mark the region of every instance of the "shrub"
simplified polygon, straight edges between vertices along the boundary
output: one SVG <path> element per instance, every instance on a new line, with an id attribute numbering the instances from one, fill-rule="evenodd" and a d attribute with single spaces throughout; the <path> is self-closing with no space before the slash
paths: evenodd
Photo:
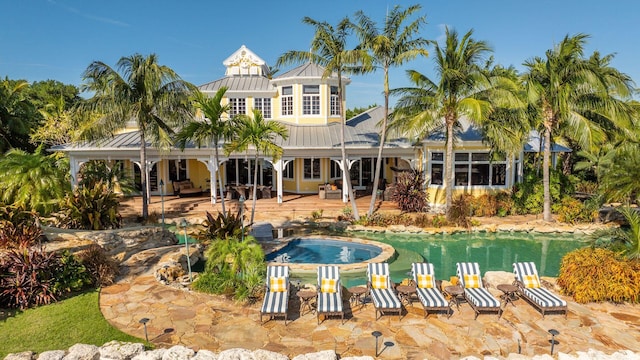
<path id="1" fill-rule="evenodd" d="M 448 222 L 447 221 L 446 216 L 439 214 L 433 217 L 431 222 L 433 227 L 438 228 L 443 227 L 441 226 L 446 226 Z"/>
<path id="2" fill-rule="evenodd" d="M 243 220 L 240 209 L 235 216 L 230 210 L 226 213 L 218 212 L 217 216 L 213 217 L 209 212 L 206 212 L 206 218 L 202 225 L 204 228 L 195 235 L 196 238 L 202 242 L 207 243 L 216 240 L 222 240 L 230 238 L 241 238 L 243 229 Z M 244 230 L 247 231 L 246 227 Z"/>
<path id="3" fill-rule="evenodd" d="M 95 230 L 99 230 L 119 228 L 121 224 L 121 217 L 118 212 L 119 203 L 116 195 L 113 190 L 101 182 L 97 182 L 93 188 L 81 187 L 76 188 L 72 194 L 66 196 L 61 205 L 62 210 L 54 215 L 57 225 L 65 228 Z"/>
<path id="4" fill-rule="evenodd" d="M 392 197 L 392 201 L 395 201 L 403 212 L 425 212 L 429 211 L 428 198 L 428 193 L 423 190 L 424 178 L 421 172 L 413 170 L 409 172 L 404 172 L 399 175 Z"/>
<path id="5" fill-rule="evenodd" d="M 471 197 L 469 200 L 469 205 L 473 216 L 494 216 L 497 212 L 497 205 L 496 196 L 488 194 L 484 194 L 477 197 Z"/>
<path id="6" fill-rule="evenodd" d="M 416 226 L 423 228 L 429 227 L 432 223 L 430 218 L 425 214 L 417 214 L 413 220 L 413 224 Z"/>
<path id="7" fill-rule="evenodd" d="M 350 221 L 352 222 L 354 220 L 353 211 L 351 207 L 349 206 L 345 206 L 342 210 L 342 215 L 340 215 L 338 216 L 338 220 L 343 221 Z"/>
<path id="8" fill-rule="evenodd" d="M 618 259 L 614 251 L 598 248 L 584 248 L 570 252 L 563 257 L 557 283 L 566 294 L 573 296 L 576 302 L 580 303 L 609 301 L 621 303 L 626 301 L 636 303 L 640 302 L 640 261 Z"/>
<path id="9" fill-rule="evenodd" d="M 509 192 L 500 192 L 495 195 L 496 203 L 496 215 L 500 217 L 504 217 L 511 214 L 513 210 L 514 204 L 512 196 Z"/>
<path id="10" fill-rule="evenodd" d="M 471 227 L 471 217 L 470 219 L 471 210 L 470 201 L 472 197 L 471 195 L 463 194 L 454 199 L 448 213 L 448 221 L 453 223 L 461 227 L 467 228 L 467 229 Z"/>
<path id="11" fill-rule="evenodd" d="M 33 246 L 42 240 L 46 240 L 38 223 L 38 218 L 35 212 L 26 210 L 22 207 L 8 205 L 0 206 L 0 248 L 16 248 Z"/>
<path id="12" fill-rule="evenodd" d="M 96 244 L 92 244 L 87 248 L 77 253 L 77 257 L 83 266 L 85 267 L 91 283 L 95 286 L 100 287 L 107 286 L 113 284 L 118 273 L 119 272 L 117 263 L 110 257 L 102 247 Z"/>
<path id="13" fill-rule="evenodd" d="M 322 218 L 323 214 L 323 210 L 321 208 L 320 210 L 316 210 L 311 213 L 312 219 L 314 220 L 318 220 Z"/>
<path id="14" fill-rule="evenodd" d="M 561 204 L 554 204 L 555 211 L 558 215 L 558 220 L 565 223 L 574 224 L 578 222 L 592 222 L 597 216 L 597 207 L 595 210 L 592 206 L 588 206 L 580 201 L 568 196 L 563 198 Z"/>
<path id="15" fill-rule="evenodd" d="M 57 256 L 54 252 L 46 253 L 41 245 L 36 247 L 9 249 L 0 260 L 0 282 L 0 307 L 25 309 L 34 306 L 48 304 L 56 300 L 54 285 L 58 260 Z"/>
<path id="16" fill-rule="evenodd" d="M 58 257 L 55 272 L 56 274 L 53 285 L 53 292 L 56 294 L 60 294 L 78 291 L 91 284 L 92 283 L 90 274 L 80 260 L 78 259 L 68 251 L 65 251 Z"/>
<path id="17" fill-rule="evenodd" d="M 525 177 L 523 182 L 515 184 L 512 192 L 512 196 L 514 204 L 514 209 L 516 214 L 538 214 L 543 211 L 544 197 L 544 192 L 542 178 L 537 176 L 535 172 L 530 172 Z M 559 203 L 563 194 L 569 194 L 574 192 L 573 188 L 568 178 L 558 171 L 551 171 L 550 182 L 550 189 L 551 201 L 555 204 Z"/>

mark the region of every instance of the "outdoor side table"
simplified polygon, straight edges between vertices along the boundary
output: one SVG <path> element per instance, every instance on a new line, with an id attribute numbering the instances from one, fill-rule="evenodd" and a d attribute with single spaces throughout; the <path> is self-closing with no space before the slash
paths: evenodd
<path id="1" fill-rule="evenodd" d="M 510 303 L 515 307 L 515 303 L 513 301 L 517 299 L 517 295 L 516 294 L 518 289 L 517 286 L 509 284 L 500 284 L 496 286 L 497 289 L 503 292 L 503 293 L 500 297 L 503 302 L 505 307 Z"/>
<path id="2" fill-rule="evenodd" d="M 416 286 L 412 285 L 399 285 L 395 288 L 398 292 L 401 302 L 405 302 L 407 305 L 411 304 L 412 306 L 412 296 L 417 293 L 416 292 Z"/>
<path id="3" fill-rule="evenodd" d="M 460 299 L 464 294 L 464 290 L 461 286 L 457 285 L 453 286 L 447 286 L 444 288 L 444 292 L 448 295 L 450 296 L 449 306 L 452 310 L 453 308 L 454 303 L 459 311 L 459 307 Z"/>
<path id="4" fill-rule="evenodd" d="M 312 300 L 316 299 L 316 295 L 317 295 L 315 291 L 305 290 L 301 290 L 296 293 L 296 296 L 298 296 L 300 300 L 300 316 L 303 316 L 305 313 L 305 309 L 308 313 L 314 311 L 312 304 Z"/>
<path id="5" fill-rule="evenodd" d="M 362 286 L 353 286 L 355 287 L 348 288 L 348 292 L 351 294 L 350 299 L 350 304 L 359 304 L 361 308 L 365 306 L 366 305 L 364 297 L 368 291 L 366 287 Z"/>

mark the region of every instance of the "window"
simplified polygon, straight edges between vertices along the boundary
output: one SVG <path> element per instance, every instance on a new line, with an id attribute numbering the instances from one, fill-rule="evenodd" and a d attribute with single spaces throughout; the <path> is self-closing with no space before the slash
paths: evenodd
<path id="1" fill-rule="evenodd" d="M 229 98 L 229 106 L 230 104 L 229 115 L 231 117 L 233 117 L 237 115 L 242 115 L 246 114 L 246 99 L 244 98 Z"/>
<path id="2" fill-rule="evenodd" d="M 320 179 L 320 159 L 310 159 L 306 158 L 308 159 L 304 159 L 304 176 L 303 174 L 304 179 L 308 180 L 313 179 Z"/>
<path id="3" fill-rule="evenodd" d="M 262 114 L 264 119 L 269 119 L 272 117 L 271 114 L 271 99 L 269 98 L 254 98 L 254 109 L 260 110 Z"/>
<path id="4" fill-rule="evenodd" d="M 339 163 L 335 161 L 331 161 L 330 178 L 333 179 L 338 179 L 342 178 L 342 172 L 340 168 Z"/>
<path id="5" fill-rule="evenodd" d="M 492 159 L 489 152 L 456 152 L 454 155 L 454 186 L 505 186 L 507 174 L 505 158 L 496 159 Z M 444 153 L 438 152 L 431 153 L 431 185 L 442 185 L 444 176 Z"/>
<path id="6" fill-rule="evenodd" d="M 285 166 L 283 174 L 283 178 L 290 179 L 294 179 L 294 160 L 290 161 L 285 165 Z"/>
<path id="7" fill-rule="evenodd" d="M 330 110 L 330 115 L 333 116 L 339 116 L 340 114 L 340 104 L 338 94 L 338 87 L 336 86 L 331 86 Z"/>
<path id="8" fill-rule="evenodd" d="M 293 115 L 293 93 L 292 88 L 291 86 L 287 86 L 282 88 L 282 97 L 281 101 L 282 115 L 285 116 L 289 116 Z"/>
<path id="9" fill-rule="evenodd" d="M 319 85 L 303 85 L 303 115 L 320 115 L 320 104 Z"/>

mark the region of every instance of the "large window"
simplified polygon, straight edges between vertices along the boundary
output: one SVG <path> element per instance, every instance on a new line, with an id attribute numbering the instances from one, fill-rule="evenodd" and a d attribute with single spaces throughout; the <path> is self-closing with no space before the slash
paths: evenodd
<path id="1" fill-rule="evenodd" d="M 287 86 L 282 88 L 281 109 L 283 117 L 284 116 L 289 116 L 293 115 L 293 93 L 292 86 Z"/>
<path id="2" fill-rule="evenodd" d="M 303 85 L 303 115 L 320 115 L 320 102 L 319 85 Z"/>
<path id="3" fill-rule="evenodd" d="M 340 104 L 338 94 L 338 87 L 336 86 L 331 86 L 330 110 L 330 115 L 333 116 L 339 116 L 340 114 Z"/>
<path id="4" fill-rule="evenodd" d="M 308 158 L 304 159 L 304 179 L 307 180 L 313 180 L 320 179 L 320 159 L 311 159 Z"/>
<path id="5" fill-rule="evenodd" d="M 269 119 L 272 117 L 271 114 L 271 99 L 269 98 L 254 98 L 254 109 L 260 110 L 262 114 L 264 119 Z"/>
<path id="6" fill-rule="evenodd" d="M 456 152 L 454 155 L 454 186 L 502 186 L 506 185 L 506 162 L 504 158 L 492 159 L 490 153 L 486 152 Z M 431 154 L 431 185 L 442 185 L 444 176 L 444 154 L 441 152 L 435 152 Z"/>
<path id="7" fill-rule="evenodd" d="M 288 179 L 294 179 L 294 162 L 293 160 L 286 163 L 283 173 L 283 178 Z"/>
<path id="8" fill-rule="evenodd" d="M 330 161 L 331 165 L 330 174 L 330 178 L 333 179 L 338 179 L 342 178 L 342 170 L 340 169 L 340 165 L 335 161 Z"/>
<path id="9" fill-rule="evenodd" d="M 229 98 L 229 106 L 230 104 L 229 115 L 231 117 L 233 117 L 237 115 L 242 115 L 246 114 L 246 99 L 244 98 Z"/>

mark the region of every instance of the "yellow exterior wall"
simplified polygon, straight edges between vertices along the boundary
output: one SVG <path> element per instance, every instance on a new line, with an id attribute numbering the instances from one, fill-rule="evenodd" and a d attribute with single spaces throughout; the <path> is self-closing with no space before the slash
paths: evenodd
<path id="1" fill-rule="evenodd" d="M 206 189 L 209 188 L 209 184 L 206 181 L 210 176 L 209 172 L 206 166 L 201 162 L 194 159 L 188 159 L 187 162 L 188 174 L 189 178 L 196 188 Z"/>

